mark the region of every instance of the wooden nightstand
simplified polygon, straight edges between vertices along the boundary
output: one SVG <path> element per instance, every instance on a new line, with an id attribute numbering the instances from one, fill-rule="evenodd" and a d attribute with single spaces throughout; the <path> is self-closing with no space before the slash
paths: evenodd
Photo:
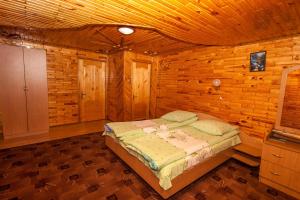
<path id="1" fill-rule="evenodd" d="M 232 158 L 233 158 L 248 165 L 252 167 L 259 167 L 260 164 L 261 150 L 249 145 L 242 143 L 232 148 L 236 151 L 235 152 L 232 156 Z"/>
<path id="2" fill-rule="evenodd" d="M 260 170 L 260 181 L 263 183 L 282 191 L 283 192 L 300 199 L 300 145 L 295 143 L 285 143 L 277 141 L 266 140 L 263 145 L 263 149 Z"/>
<path id="3" fill-rule="evenodd" d="M 236 152 L 232 155 L 232 159 L 233 158 L 240 161 L 252 167 L 259 167 L 260 163 L 260 160 L 262 152 L 262 144 L 263 144 L 262 140 L 252 137 L 246 134 L 241 132 L 240 135 L 240 136 L 242 143 L 233 147 L 233 148 L 235 151 Z"/>

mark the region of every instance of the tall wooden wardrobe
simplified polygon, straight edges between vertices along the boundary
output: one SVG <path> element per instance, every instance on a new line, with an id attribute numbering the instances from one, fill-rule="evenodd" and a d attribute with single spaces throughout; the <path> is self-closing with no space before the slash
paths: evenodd
<path id="1" fill-rule="evenodd" d="M 47 82 L 46 59 L 46 55 L 45 50 L 4 45 L 0 45 L 0 110 L 3 121 L 3 130 L 4 138 L 11 138 L 43 133 L 47 133 L 49 129 L 48 122 L 48 95 Z"/>

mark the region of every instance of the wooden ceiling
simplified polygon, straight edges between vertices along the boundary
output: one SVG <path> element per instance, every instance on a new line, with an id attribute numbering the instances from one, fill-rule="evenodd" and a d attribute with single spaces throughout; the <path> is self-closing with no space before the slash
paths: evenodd
<path id="1" fill-rule="evenodd" d="M 206 45 L 233 45 L 267 39 L 298 34 L 300 33 L 300 0 L 0 0 L 0 25 L 30 28 L 37 28 L 56 29 L 82 27 L 87 25 L 110 24 L 124 24 L 149 28 L 154 29 L 164 34 L 182 41 L 186 41 L 192 43 Z"/>
<path id="2" fill-rule="evenodd" d="M 135 32 L 130 35 L 123 35 L 118 30 L 119 26 L 111 25 L 88 25 L 78 28 L 54 29 L 47 29 L 27 28 L 4 26 L 0 26 L 0 36 L 11 39 L 27 41 L 44 44 L 88 50 L 104 53 L 112 53 L 123 50 L 127 50 L 150 55 L 156 55 L 181 50 L 192 47 L 199 46 L 194 44 L 180 41 L 169 37 L 154 30 L 141 28 L 134 28 Z"/>

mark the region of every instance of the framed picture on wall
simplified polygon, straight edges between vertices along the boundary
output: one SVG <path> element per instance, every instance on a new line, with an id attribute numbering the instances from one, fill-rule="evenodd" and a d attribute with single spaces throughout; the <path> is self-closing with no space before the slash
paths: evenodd
<path id="1" fill-rule="evenodd" d="M 262 51 L 258 52 L 250 53 L 250 72 L 252 72 L 265 71 L 266 57 L 266 51 Z"/>

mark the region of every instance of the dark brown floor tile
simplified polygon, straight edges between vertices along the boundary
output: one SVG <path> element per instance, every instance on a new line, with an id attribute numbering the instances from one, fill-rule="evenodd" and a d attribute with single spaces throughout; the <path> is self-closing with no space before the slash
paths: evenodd
<path id="1" fill-rule="evenodd" d="M 104 139 L 99 132 L 87 135 L 47 142 L 15 148 L 0 151 L 0 199 L 52 199 L 73 200 L 82 199 L 86 200 L 93 199 L 107 199 L 111 200 L 124 199 L 141 199 L 158 200 L 162 199 L 150 186 L 105 146 Z M 230 160 L 199 179 L 170 198 L 170 200 L 188 200 L 192 199 L 209 200 L 221 200 L 225 199 L 236 200 L 244 199 L 249 200 L 267 200 L 271 199 L 286 200 L 294 200 L 294 199 L 278 191 L 259 183 L 258 179 L 259 169 L 251 168 L 244 165 L 236 161 Z"/>

